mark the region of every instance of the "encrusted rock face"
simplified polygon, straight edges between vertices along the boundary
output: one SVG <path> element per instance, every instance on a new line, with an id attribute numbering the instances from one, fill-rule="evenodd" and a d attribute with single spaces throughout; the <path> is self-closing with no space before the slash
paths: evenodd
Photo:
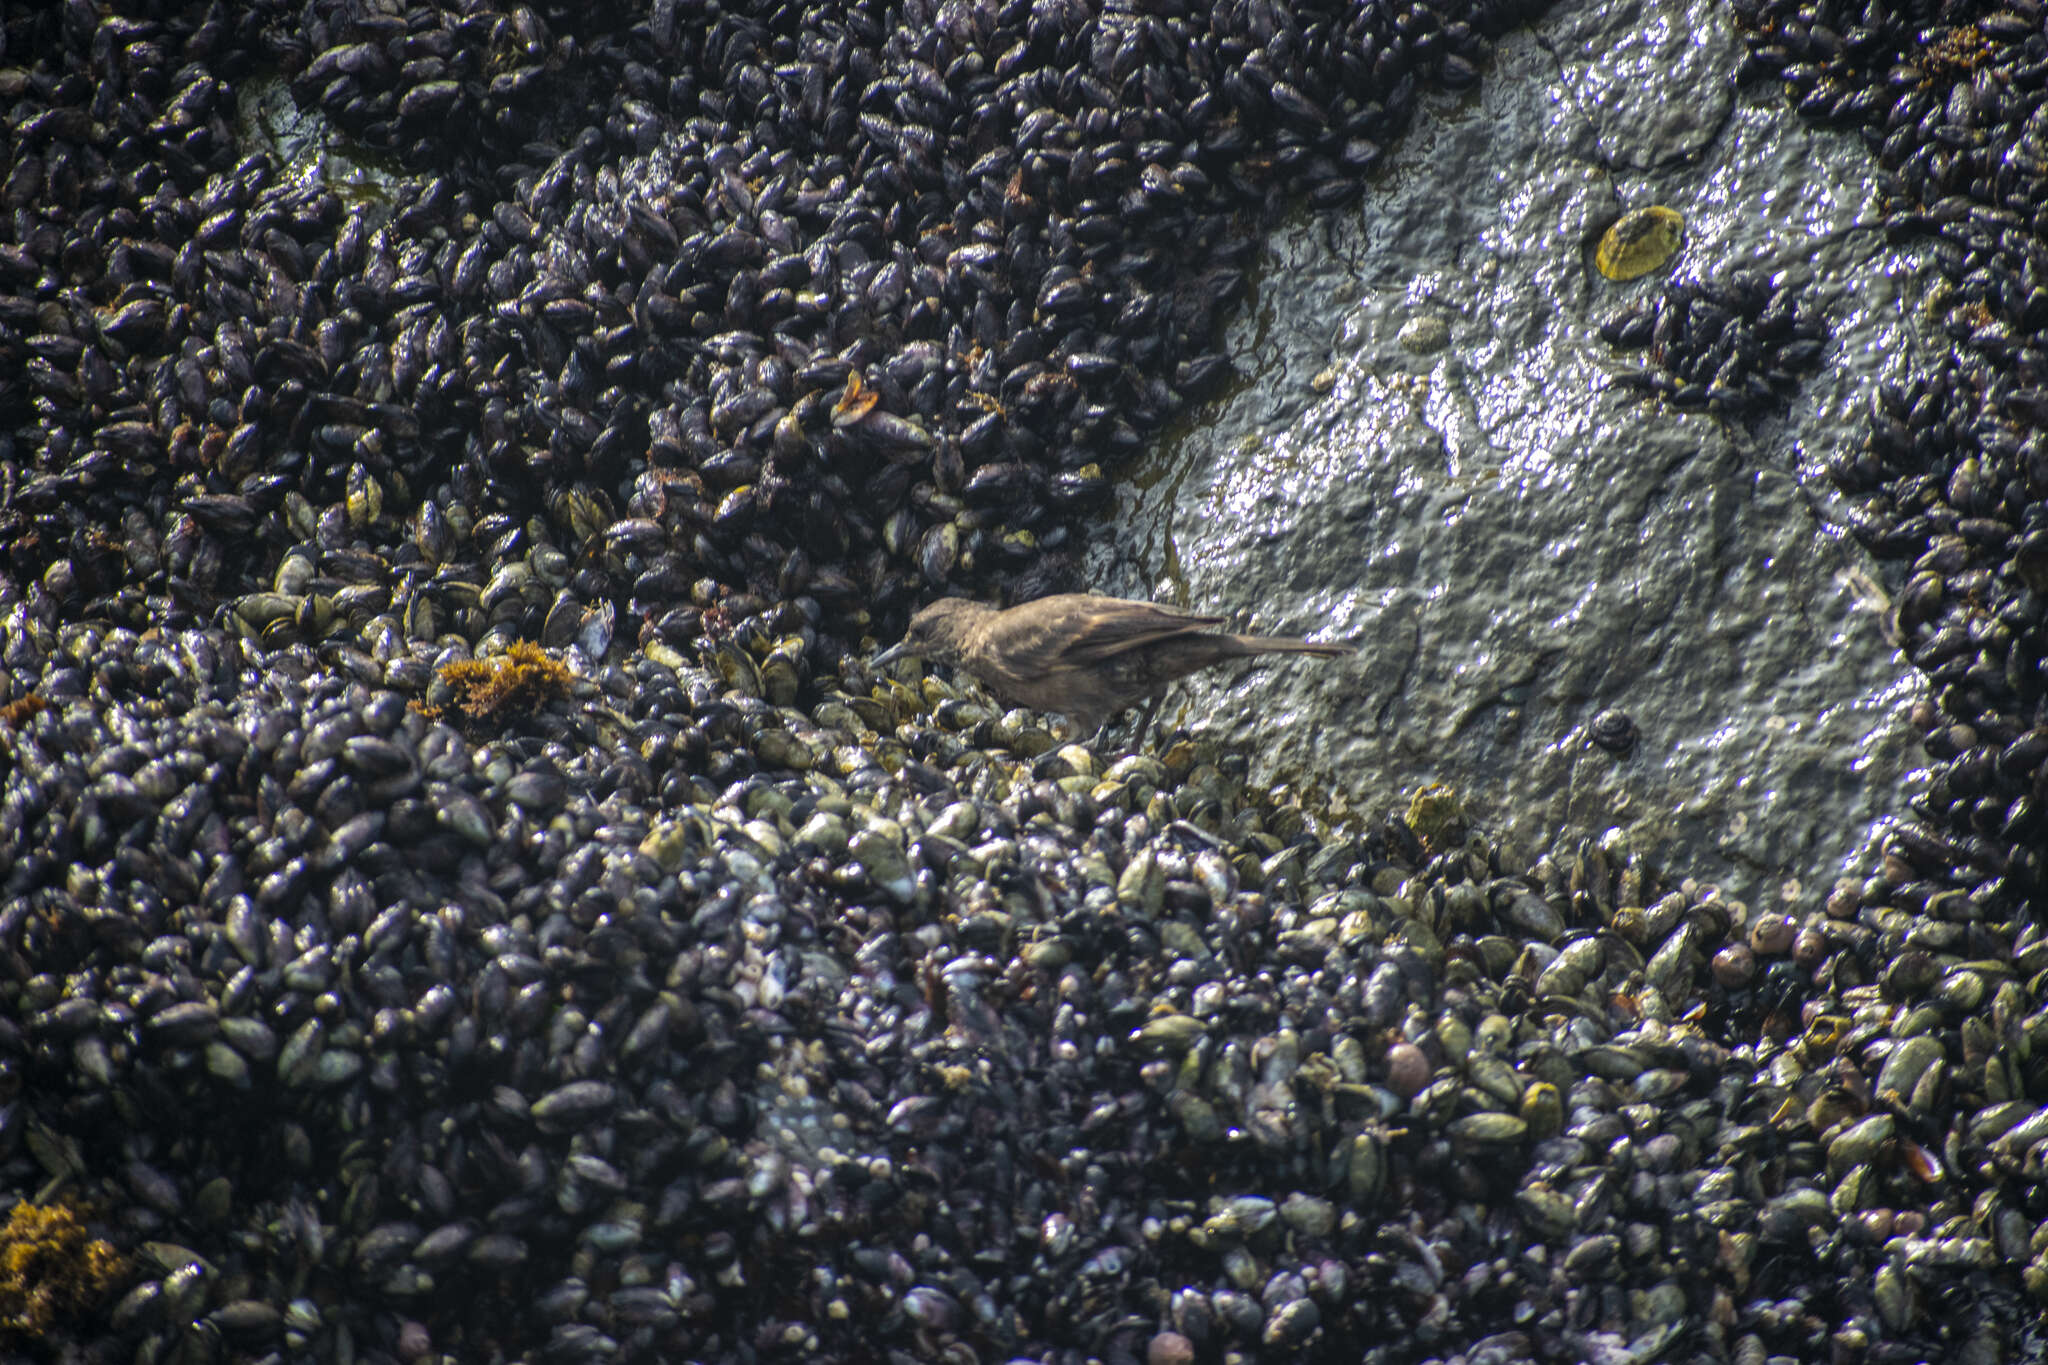
<path id="1" fill-rule="evenodd" d="M 1326 207 L 1355 196 L 1424 82 L 1468 86 L 1513 8 L 1030 5 L 783 9 L 69 5 L 4 18 L 8 164 L 0 206 L 0 1190 L 82 1212 L 122 1280 L 12 1349 L 106 1361 L 1587 1359 L 1992 1359 L 2021 1350 L 2042 1267 L 2047 945 L 2038 926 L 2043 554 L 2038 14 L 1815 16 L 1744 7 L 1754 76 L 1787 80 L 1810 112 L 1867 126 L 1900 178 L 1894 229 L 1938 234 L 1954 257 L 1951 368 L 1882 404 L 1843 485 L 1868 497 L 1868 540 L 1914 567 L 1896 601 L 1899 637 L 1937 685 L 1924 719 L 1937 772 L 1877 876 L 1804 915 L 1767 914 L 1648 868 L 1615 838 L 1526 866 L 1452 818 L 1353 822 L 1245 783 L 1245 759 L 1182 739 L 1130 757 L 1079 747 L 935 678 L 870 675 L 857 656 L 936 590 L 984 586 L 1027 597 L 1070 579 L 1069 538 L 1117 460 L 1223 372 L 1210 335 L 1266 214 L 1289 195 Z M 1792 290 L 1737 279 L 1614 323 L 1615 342 L 1652 347 L 1651 395 L 1748 412 L 1796 379 L 1816 338 Z M 359 189 L 267 142 L 259 110 L 276 82 L 381 181 Z M 0 1292 L 84 1299 L 47 1257 L 19 1256 Z M 1615 713 L 1590 738 L 1625 753 L 1635 726 Z"/>

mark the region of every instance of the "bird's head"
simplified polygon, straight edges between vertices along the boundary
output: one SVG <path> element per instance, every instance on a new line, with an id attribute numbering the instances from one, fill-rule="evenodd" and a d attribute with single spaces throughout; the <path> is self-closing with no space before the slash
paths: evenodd
<path id="1" fill-rule="evenodd" d="M 874 657 L 870 666 L 878 669 L 901 658 L 918 657 L 933 663 L 952 665 L 961 662 L 963 645 L 969 622 L 993 609 L 984 604 L 961 598 L 943 598 L 928 604 L 912 617 L 901 642 Z"/>

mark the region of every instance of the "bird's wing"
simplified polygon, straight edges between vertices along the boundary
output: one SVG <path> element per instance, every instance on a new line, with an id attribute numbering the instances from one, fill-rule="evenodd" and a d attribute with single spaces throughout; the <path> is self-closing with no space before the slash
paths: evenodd
<path id="1" fill-rule="evenodd" d="M 1116 599 L 1083 599 L 1084 607 L 1071 618 L 1057 659 L 1064 664 L 1092 664 L 1167 639 L 1204 632 L 1224 623 L 1225 617 L 1195 614 L 1154 603 Z"/>

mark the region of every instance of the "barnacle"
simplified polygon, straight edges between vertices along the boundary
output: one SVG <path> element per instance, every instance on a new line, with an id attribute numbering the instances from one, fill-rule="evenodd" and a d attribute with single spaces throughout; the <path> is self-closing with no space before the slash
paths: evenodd
<path id="1" fill-rule="evenodd" d="M 36 1205 L 25 1200 L 15 1205 L 0 1233 L 0 1338 L 38 1337 L 63 1318 L 81 1315 L 94 1307 L 125 1272 L 124 1260 L 107 1241 L 91 1238 L 77 1212 L 68 1204 Z"/>

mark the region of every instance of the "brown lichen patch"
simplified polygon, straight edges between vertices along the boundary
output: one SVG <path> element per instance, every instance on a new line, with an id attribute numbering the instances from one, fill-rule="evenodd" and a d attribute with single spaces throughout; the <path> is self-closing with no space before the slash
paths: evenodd
<path id="1" fill-rule="evenodd" d="M 487 660 L 462 660 L 440 668 L 439 677 L 451 690 L 455 707 L 470 720 L 498 719 L 534 713 L 550 701 L 568 697 L 573 677 L 567 667 L 531 642 L 515 641 L 500 655 Z M 435 708 L 420 708 L 431 713 Z"/>
<path id="2" fill-rule="evenodd" d="M 0 1339 L 28 1339 L 42 1336 L 61 1320 L 80 1317 L 95 1308 L 127 1271 L 122 1258 L 108 1242 L 90 1237 L 78 1213 L 68 1204 L 36 1205 L 25 1200 L 14 1207 L 0 1233 Z"/>
<path id="3" fill-rule="evenodd" d="M 49 702 L 38 693 L 29 693 L 13 701 L 0 706 L 0 722 L 13 729 L 18 729 L 26 724 L 36 715 L 49 708 Z"/>

